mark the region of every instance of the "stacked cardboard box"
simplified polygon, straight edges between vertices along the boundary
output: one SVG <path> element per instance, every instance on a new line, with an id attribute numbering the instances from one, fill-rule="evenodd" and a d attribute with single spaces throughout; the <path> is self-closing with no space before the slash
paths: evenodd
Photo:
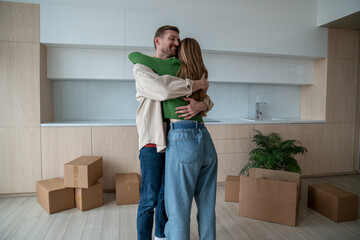
<path id="1" fill-rule="evenodd" d="M 118 173 L 120 174 L 116 174 L 116 197 L 117 205 L 130 204 L 135 204 L 139 203 L 140 195 L 140 179 L 138 174 L 136 173 Z"/>
<path id="2" fill-rule="evenodd" d="M 340 222 L 353 220 L 357 220 L 358 216 L 358 201 L 359 197 L 355 194 L 329 184 L 325 183 L 319 183 L 317 184 L 312 184 L 308 186 L 308 200 L 307 205 L 311 208 L 332 220 L 335 222 Z"/>
<path id="3" fill-rule="evenodd" d="M 103 205 L 103 195 L 102 184 L 98 181 L 103 175 L 102 157 L 96 157 L 82 156 L 64 165 L 64 180 L 60 178 L 49 179 L 37 182 L 37 199 L 40 205 L 51 214 L 57 212 L 72 208 L 76 206 L 80 211 L 85 211 L 94 208 L 99 207 Z"/>
<path id="4" fill-rule="evenodd" d="M 103 175 L 103 164 L 102 157 L 82 156 L 72 161 L 65 164 L 64 167 L 64 184 L 66 187 L 75 188 L 75 200 L 76 206 L 80 211 L 84 211 L 92 209 L 98 207 L 103 206 L 103 195 L 102 184 L 98 181 Z"/>

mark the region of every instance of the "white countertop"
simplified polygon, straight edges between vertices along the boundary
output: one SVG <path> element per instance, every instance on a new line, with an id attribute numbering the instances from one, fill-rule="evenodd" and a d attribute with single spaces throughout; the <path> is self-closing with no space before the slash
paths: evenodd
<path id="1" fill-rule="evenodd" d="M 242 124 L 249 124 L 247 125 L 256 124 L 278 124 L 301 123 L 324 123 L 326 120 L 306 119 L 298 119 L 300 118 L 292 119 L 285 119 L 269 118 L 265 118 L 262 120 L 252 120 L 244 118 L 219 118 L 215 119 L 205 119 L 205 125 L 219 125 Z M 81 127 L 90 126 L 103 127 L 118 126 L 136 126 L 135 119 L 120 119 L 118 120 L 105 120 L 83 121 L 58 121 L 43 123 L 42 122 L 41 127 L 64 127 L 83 126 Z"/>

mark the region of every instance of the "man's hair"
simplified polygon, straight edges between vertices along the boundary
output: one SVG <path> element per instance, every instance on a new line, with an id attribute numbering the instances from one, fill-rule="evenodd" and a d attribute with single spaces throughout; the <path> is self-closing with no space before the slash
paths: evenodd
<path id="1" fill-rule="evenodd" d="M 166 25 L 164 26 L 163 26 L 157 29 L 156 33 L 155 31 L 154 42 L 154 46 L 156 50 L 155 38 L 158 37 L 162 38 L 163 37 L 166 30 L 172 30 L 178 33 L 179 35 L 180 33 L 179 29 L 176 26 Z"/>

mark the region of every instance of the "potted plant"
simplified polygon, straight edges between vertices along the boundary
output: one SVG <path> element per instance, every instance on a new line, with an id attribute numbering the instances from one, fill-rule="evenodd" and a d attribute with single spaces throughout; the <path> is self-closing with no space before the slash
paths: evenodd
<path id="1" fill-rule="evenodd" d="M 252 168 L 261 168 L 275 170 L 281 170 L 290 172 L 301 173 L 301 169 L 294 156 L 298 154 L 305 154 L 308 150 L 304 147 L 296 144 L 302 144 L 296 140 L 285 140 L 284 142 L 278 133 L 271 133 L 267 135 L 262 134 L 259 130 L 255 130 L 256 134 L 254 136 L 253 142 L 255 142 L 256 146 L 250 153 L 249 161 L 240 171 L 239 175 L 248 175 L 249 169 Z"/>

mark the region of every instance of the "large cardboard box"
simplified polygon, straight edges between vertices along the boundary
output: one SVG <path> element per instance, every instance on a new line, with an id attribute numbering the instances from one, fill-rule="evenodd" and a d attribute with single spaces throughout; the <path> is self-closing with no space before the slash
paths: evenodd
<path id="1" fill-rule="evenodd" d="M 88 189 L 84 188 L 76 188 L 75 191 L 75 199 L 76 207 L 81 211 L 85 211 L 102 206 L 104 205 L 103 198 L 103 190 L 102 185 L 100 182 L 96 182 L 96 183 L 89 187 Z"/>
<path id="2" fill-rule="evenodd" d="M 285 181 L 280 177 L 288 172 L 261 169 L 250 170 L 250 177 L 241 176 L 240 179 L 239 206 L 239 215 L 252 218 L 278 223 L 291 226 L 296 226 L 296 222 L 299 192 L 297 178 L 295 178 L 295 182 L 291 181 L 291 176 L 290 180 L 286 177 Z M 279 176 L 275 173 L 279 172 Z M 266 177 L 266 179 L 260 177 Z M 274 180 L 268 178 L 274 178 Z"/>
<path id="3" fill-rule="evenodd" d="M 58 212 L 69 209 L 75 207 L 74 194 L 74 188 L 66 188 L 64 185 L 64 180 L 60 178 L 53 178 L 45 180 L 38 181 L 36 186 L 37 192 L 37 200 L 40 205 L 50 214 Z"/>
<path id="4" fill-rule="evenodd" d="M 230 202 L 239 202 L 239 196 L 240 180 L 240 176 L 238 176 L 228 175 L 226 179 L 225 188 L 225 201 Z"/>
<path id="5" fill-rule="evenodd" d="M 326 183 L 321 183 L 317 184 L 310 184 L 308 187 L 308 200 L 307 205 L 311 208 L 334 221 L 335 222 L 340 222 L 352 220 L 357 220 L 358 216 L 358 195 L 349 192 L 342 189 Z"/>
<path id="6" fill-rule="evenodd" d="M 286 171 L 274 170 L 265 169 L 257 168 L 250 168 L 249 173 L 249 177 L 251 177 L 267 179 L 282 181 L 293 182 L 297 183 L 297 186 L 298 200 L 300 199 L 301 187 L 301 183 L 300 174 Z"/>
<path id="7" fill-rule="evenodd" d="M 118 173 L 120 174 L 116 174 L 116 197 L 117 205 L 131 204 L 135 204 L 139 203 L 140 195 L 140 179 L 137 173 Z"/>
<path id="8" fill-rule="evenodd" d="M 102 157 L 94 156 L 82 156 L 74 160 L 69 162 L 64 165 L 64 183 L 66 187 L 81 188 L 88 188 L 103 176 L 103 162 Z"/>

